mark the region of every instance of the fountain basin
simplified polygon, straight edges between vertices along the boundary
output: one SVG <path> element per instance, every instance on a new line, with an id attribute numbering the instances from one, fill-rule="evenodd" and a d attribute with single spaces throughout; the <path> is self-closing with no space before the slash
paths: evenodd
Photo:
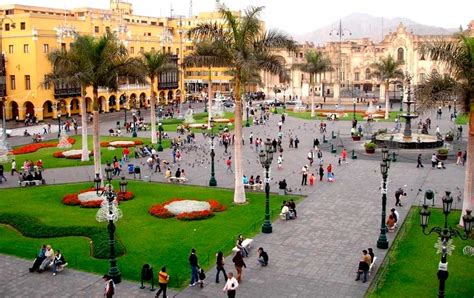
<path id="1" fill-rule="evenodd" d="M 426 149 L 442 147 L 444 143 L 443 140 L 439 140 L 434 136 L 430 135 L 413 133 L 411 137 L 407 138 L 404 137 L 403 133 L 383 133 L 381 134 L 377 134 L 375 138 L 375 143 L 379 146 L 385 146 L 389 148 L 395 146 L 402 149 Z"/>

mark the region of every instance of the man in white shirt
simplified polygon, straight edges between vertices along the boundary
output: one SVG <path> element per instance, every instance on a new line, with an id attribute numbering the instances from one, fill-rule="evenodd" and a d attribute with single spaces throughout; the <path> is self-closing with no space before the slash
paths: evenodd
<path id="1" fill-rule="evenodd" d="M 227 274 L 228 278 L 225 285 L 223 289 L 224 292 L 227 292 L 228 297 L 230 298 L 234 298 L 236 295 L 236 289 L 237 289 L 239 285 L 238 282 L 234 276 L 233 278 L 233 274 L 234 273 L 230 272 Z"/>

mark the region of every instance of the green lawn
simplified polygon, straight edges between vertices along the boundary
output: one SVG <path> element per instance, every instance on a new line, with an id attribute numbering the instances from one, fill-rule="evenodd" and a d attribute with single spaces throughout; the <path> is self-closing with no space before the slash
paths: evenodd
<path id="1" fill-rule="evenodd" d="M 38 159 L 42 160 L 45 168 L 52 168 L 69 167 L 87 165 L 93 165 L 93 157 L 91 156 L 89 162 L 83 162 L 79 159 L 75 159 L 57 158 L 53 156 L 53 153 L 57 151 L 61 151 L 73 149 L 81 149 L 82 143 L 82 137 L 78 135 L 70 137 L 76 140 L 75 144 L 69 149 L 61 149 L 54 147 L 40 149 L 37 151 L 32 153 L 16 155 L 15 157 L 18 169 L 23 165 L 24 160 L 33 160 L 35 163 Z M 120 159 L 122 155 L 122 149 L 118 148 L 114 150 L 110 150 L 107 148 L 101 148 L 101 158 L 103 162 L 111 161 L 115 155 Z M 146 144 L 150 144 L 150 139 L 144 138 L 114 137 L 101 136 L 100 141 L 129 140 L 141 140 Z M 92 136 L 88 136 L 88 143 L 89 149 L 92 153 Z M 167 149 L 170 145 L 170 140 L 163 140 L 163 147 Z M 131 154 L 133 156 L 134 149 L 130 148 Z M 10 165 L 8 164 L 6 168 L 10 171 Z M 52 142 L 57 140 L 47 141 Z"/>
<path id="2" fill-rule="evenodd" d="M 433 233 L 429 236 L 424 235 L 419 224 L 419 208 L 412 208 L 407 218 L 389 252 L 386 261 L 380 269 L 374 282 L 368 292 L 367 297 L 433 297 L 437 295 L 439 283 L 436 275 L 440 258 L 434 247 L 438 235 Z M 449 276 L 446 282 L 445 297 L 471 297 L 474 292 L 474 275 L 472 271 L 474 264 L 474 257 L 464 256 L 462 250 L 467 245 L 474 246 L 474 238 L 466 242 L 455 237 L 454 241 L 455 249 L 452 255 L 448 257 L 448 264 Z M 440 209 L 431 209 L 430 227 L 444 225 L 444 217 Z M 460 211 L 454 211 L 449 216 L 449 225 L 456 226 L 459 221 Z"/>
<path id="3" fill-rule="evenodd" d="M 171 118 L 173 119 L 164 119 L 160 122 L 164 125 L 163 126 L 164 131 L 171 132 L 176 132 L 177 128 L 177 126 L 183 124 L 185 120 L 181 119 Z M 196 124 L 197 123 L 207 123 L 207 121 L 208 113 L 197 113 L 193 115 Z M 224 118 L 228 118 L 226 119 L 234 118 L 234 114 L 230 112 L 225 112 L 223 119 Z M 216 129 L 222 129 L 228 126 L 221 124 L 216 124 Z M 200 129 L 191 129 L 194 133 L 199 133 L 203 131 Z M 231 125 L 230 130 L 232 130 L 233 129 Z"/>
<path id="4" fill-rule="evenodd" d="M 310 111 L 304 112 L 295 112 L 288 110 L 286 112 L 289 116 L 302 119 L 309 120 L 326 120 L 326 116 L 321 115 L 319 111 L 316 110 L 316 117 L 311 117 L 311 113 Z M 378 118 L 374 120 L 376 121 L 385 122 L 394 122 L 397 117 L 400 113 L 399 111 L 392 111 L 389 115 L 389 119 L 386 120 L 382 118 Z M 353 114 L 351 110 L 344 110 L 347 115 L 341 118 L 338 118 L 339 121 L 352 121 L 353 117 Z M 356 120 L 360 122 L 363 121 L 367 121 L 363 119 L 366 116 L 362 113 L 360 113 L 356 112 Z M 278 112 L 280 113 L 284 110 L 282 109 L 278 109 Z"/>
<path id="5" fill-rule="evenodd" d="M 214 188 L 210 188 L 165 184 L 147 183 L 130 181 L 127 188 L 135 194 L 135 199 L 120 204 L 120 208 L 123 212 L 123 217 L 117 224 L 117 237 L 125 248 L 125 254 L 118 258 L 118 265 L 125 279 L 139 280 L 141 266 L 149 262 L 156 270 L 165 264 L 171 276 L 170 285 L 174 287 L 186 285 L 190 277 L 190 272 L 187 259 L 191 248 L 195 246 L 201 265 L 208 269 L 215 264 L 215 253 L 219 250 L 229 254 L 233 246 L 235 237 L 242 232 L 247 237 L 253 237 L 260 229 L 264 213 L 264 193 L 247 192 L 248 204 L 233 205 L 233 191 Z M 91 186 L 91 184 L 75 184 L 26 188 L 3 189 L 0 201 L 0 222 L 9 214 L 33 217 L 41 222 L 43 229 L 53 226 L 57 228 L 73 226 L 96 227 L 106 230 L 106 224 L 96 222 L 95 217 L 97 209 L 87 209 L 74 206 L 66 206 L 61 203 L 61 199 L 65 193 L 77 192 Z M 0 224 L 0 252 L 14 255 L 32 260 L 41 244 L 51 244 L 54 249 L 61 249 L 71 268 L 103 274 L 107 271 L 109 263 L 106 259 L 96 259 L 90 256 L 89 239 L 84 237 L 68 237 L 41 239 L 23 237 L 11 227 Z M 180 221 L 173 218 L 167 219 L 159 219 L 148 214 L 148 209 L 154 204 L 166 201 L 173 198 L 215 199 L 227 206 L 228 210 L 218 213 L 213 218 L 197 221 Z M 283 196 L 271 195 L 271 210 L 274 218 L 278 215 Z M 227 268 L 232 268 L 231 261 L 227 261 Z M 293 198 L 297 201 L 300 197 L 287 197 L 285 199 Z M 256 251 L 252 250 L 250 254 L 254 255 Z"/>
<path id="6" fill-rule="evenodd" d="M 459 125 L 467 125 L 469 121 L 469 114 L 467 113 L 461 113 L 463 114 L 458 114 L 458 116 L 455 121 L 456 124 Z"/>

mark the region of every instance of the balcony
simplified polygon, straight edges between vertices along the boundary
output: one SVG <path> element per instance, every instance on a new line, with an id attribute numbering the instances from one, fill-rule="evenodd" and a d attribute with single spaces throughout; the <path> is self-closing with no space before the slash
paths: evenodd
<path id="1" fill-rule="evenodd" d="M 148 89 L 150 88 L 150 84 L 120 84 L 118 87 L 118 91 L 120 94 L 120 92 L 136 90 L 141 90 Z M 100 93 L 109 92 L 108 88 L 100 88 L 99 86 L 98 91 Z"/>
<path id="2" fill-rule="evenodd" d="M 78 97 L 82 96 L 81 95 L 81 88 L 79 87 L 71 87 L 69 88 L 54 88 L 54 97 L 57 98 Z"/>
<path id="3" fill-rule="evenodd" d="M 166 89 L 175 89 L 179 87 L 179 85 L 178 81 L 173 81 L 175 82 L 159 82 L 158 84 L 158 88 L 159 90 Z"/>

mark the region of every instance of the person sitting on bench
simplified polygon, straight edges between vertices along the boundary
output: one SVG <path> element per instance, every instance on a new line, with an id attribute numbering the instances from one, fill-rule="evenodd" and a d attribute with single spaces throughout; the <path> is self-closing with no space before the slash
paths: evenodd
<path id="1" fill-rule="evenodd" d="M 236 246 L 240 249 L 242 256 L 242 257 L 246 257 L 248 256 L 248 252 L 246 248 L 243 245 L 242 247 L 242 243 L 244 240 L 243 236 L 244 235 L 240 234 L 237 240 Z"/>
<path id="2" fill-rule="evenodd" d="M 40 268 L 36 271 L 39 273 L 43 272 L 45 270 L 50 266 L 54 259 L 55 258 L 54 251 L 51 246 L 52 245 L 47 245 L 46 248 L 45 254 L 45 258 L 39 267 Z"/>
<path id="3" fill-rule="evenodd" d="M 52 264 L 52 268 L 53 276 L 55 276 L 59 267 L 64 265 L 66 263 L 65 259 L 62 255 L 60 251 L 61 250 L 57 250 Z"/>
<path id="4" fill-rule="evenodd" d="M 243 175 L 242 181 L 244 185 L 248 185 L 249 183 L 249 181 L 246 175 Z"/>
<path id="5" fill-rule="evenodd" d="M 251 175 L 249 181 L 248 180 L 249 185 L 254 185 L 255 183 L 254 177 L 255 176 Z"/>
<path id="6" fill-rule="evenodd" d="M 34 180 L 41 181 L 42 184 L 45 184 L 45 181 L 42 176 L 42 172 L 40 170 L 36 170 L 38 171 L 35 171 L 34 176 Z"/>
<path id="7" fill-rule="evenodd" d="M 37 271 L 44 260 L 45 258 L 46 246 L 47 245 L 43 244 L 39 251 L 38 256 L 36 257 L 32 267 L 30 269 L 29 267 L 29 272 L 32 272 Z"/>

